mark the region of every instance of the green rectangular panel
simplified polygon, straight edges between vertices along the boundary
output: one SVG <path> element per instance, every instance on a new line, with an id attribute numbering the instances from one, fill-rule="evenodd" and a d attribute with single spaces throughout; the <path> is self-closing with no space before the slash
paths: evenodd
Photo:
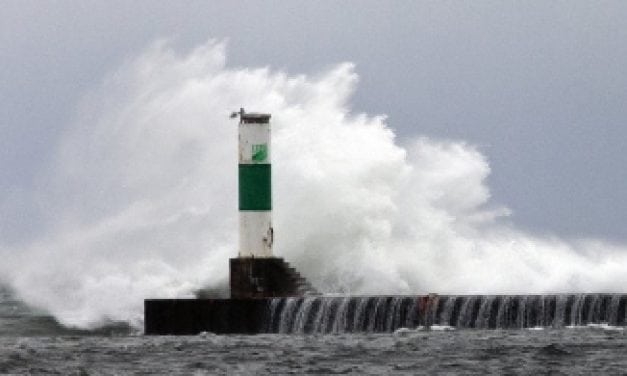
<path id="1" fill-rule="evenodd" d="M 263 211 L 272 209 L 271 190 L 271 164 L 239 164 L 239 210 L 244 211 Z"/>

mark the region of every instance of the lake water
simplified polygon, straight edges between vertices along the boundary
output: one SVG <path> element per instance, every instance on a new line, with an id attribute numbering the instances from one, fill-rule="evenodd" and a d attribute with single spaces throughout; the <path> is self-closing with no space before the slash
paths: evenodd
<path id="1" fill-rule="evenodd" d="M 508 329 L 456 329 L 435 325 L 429 328 L 399 329 L 390 333 L 268 334 L 251 336 L 202 334 L 194 336 L 148 336 L 124 326 L 112 327 L 95 332 L 68 330 L 58 325 L 53 318 L 25 306 L 5 293 L 0 303 L 0 374 L 82 375 L 167 374 L 183 375 L 344 374 L 362 375 L 469 374 L 627 374 L 627 337 L 623 327 L 598 324 L 577 327 Z"/>
<path id="2" fill-rule="evenodd" d="M 297 335 L 270 334 L 251 336 L 218 336 L 211 334 L 188 336 L 99 335 L 15 336 L 0 337 L 0 374 L 61 374 L 66 375 L 153 374 L 206 375 L 313 374 L 395 375 L 436 374 L 627 374 L 627 338 L 623 330 L 616 328 L 593 328 L 530 330 L 432 330 L 402 331 L 393 334 Z"/>

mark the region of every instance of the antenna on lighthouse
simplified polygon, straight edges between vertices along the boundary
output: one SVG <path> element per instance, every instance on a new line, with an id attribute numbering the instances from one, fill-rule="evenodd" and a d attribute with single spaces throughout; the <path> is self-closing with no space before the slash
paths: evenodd
<path id="1" fill-rule="evenodd" d="M 231 113 L 230 118 L 237 118 L 239 116 L 240 118 L 245 115 L 245 113 L 244 108 L 240 108 L 240 111 L 235 111 Z"/>

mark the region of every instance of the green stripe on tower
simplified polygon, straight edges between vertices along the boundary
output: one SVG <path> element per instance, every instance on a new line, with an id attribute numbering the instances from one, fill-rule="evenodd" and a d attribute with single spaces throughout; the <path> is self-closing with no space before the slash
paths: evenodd
<path id="1" fill-rule="evenodd" d="M 271 164 L 239 164 L 239 211 L 268 211 L 272 209 L 271 194 Z"/>

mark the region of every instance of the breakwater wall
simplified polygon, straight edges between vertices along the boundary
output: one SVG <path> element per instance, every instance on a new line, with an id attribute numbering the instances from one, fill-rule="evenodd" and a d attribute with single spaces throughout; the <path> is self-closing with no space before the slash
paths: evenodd
<path id="1" fill-rule="evenodd" d="M 466 329 L 512 329 L 519 328 L 581 326 L 592 324 L 627 325 L 627 294 L 561 294 L 557 295 L 473 295 L 453 296 L 449 295 L 403 296 L 323 296 L 249 299 L 149 299 L 145 301 L 145 334 L 197 334 L 204 331 L 221 334 L 296 333 L 390 332 L 403 327 L 410 328 L 437 325 Z"/>

